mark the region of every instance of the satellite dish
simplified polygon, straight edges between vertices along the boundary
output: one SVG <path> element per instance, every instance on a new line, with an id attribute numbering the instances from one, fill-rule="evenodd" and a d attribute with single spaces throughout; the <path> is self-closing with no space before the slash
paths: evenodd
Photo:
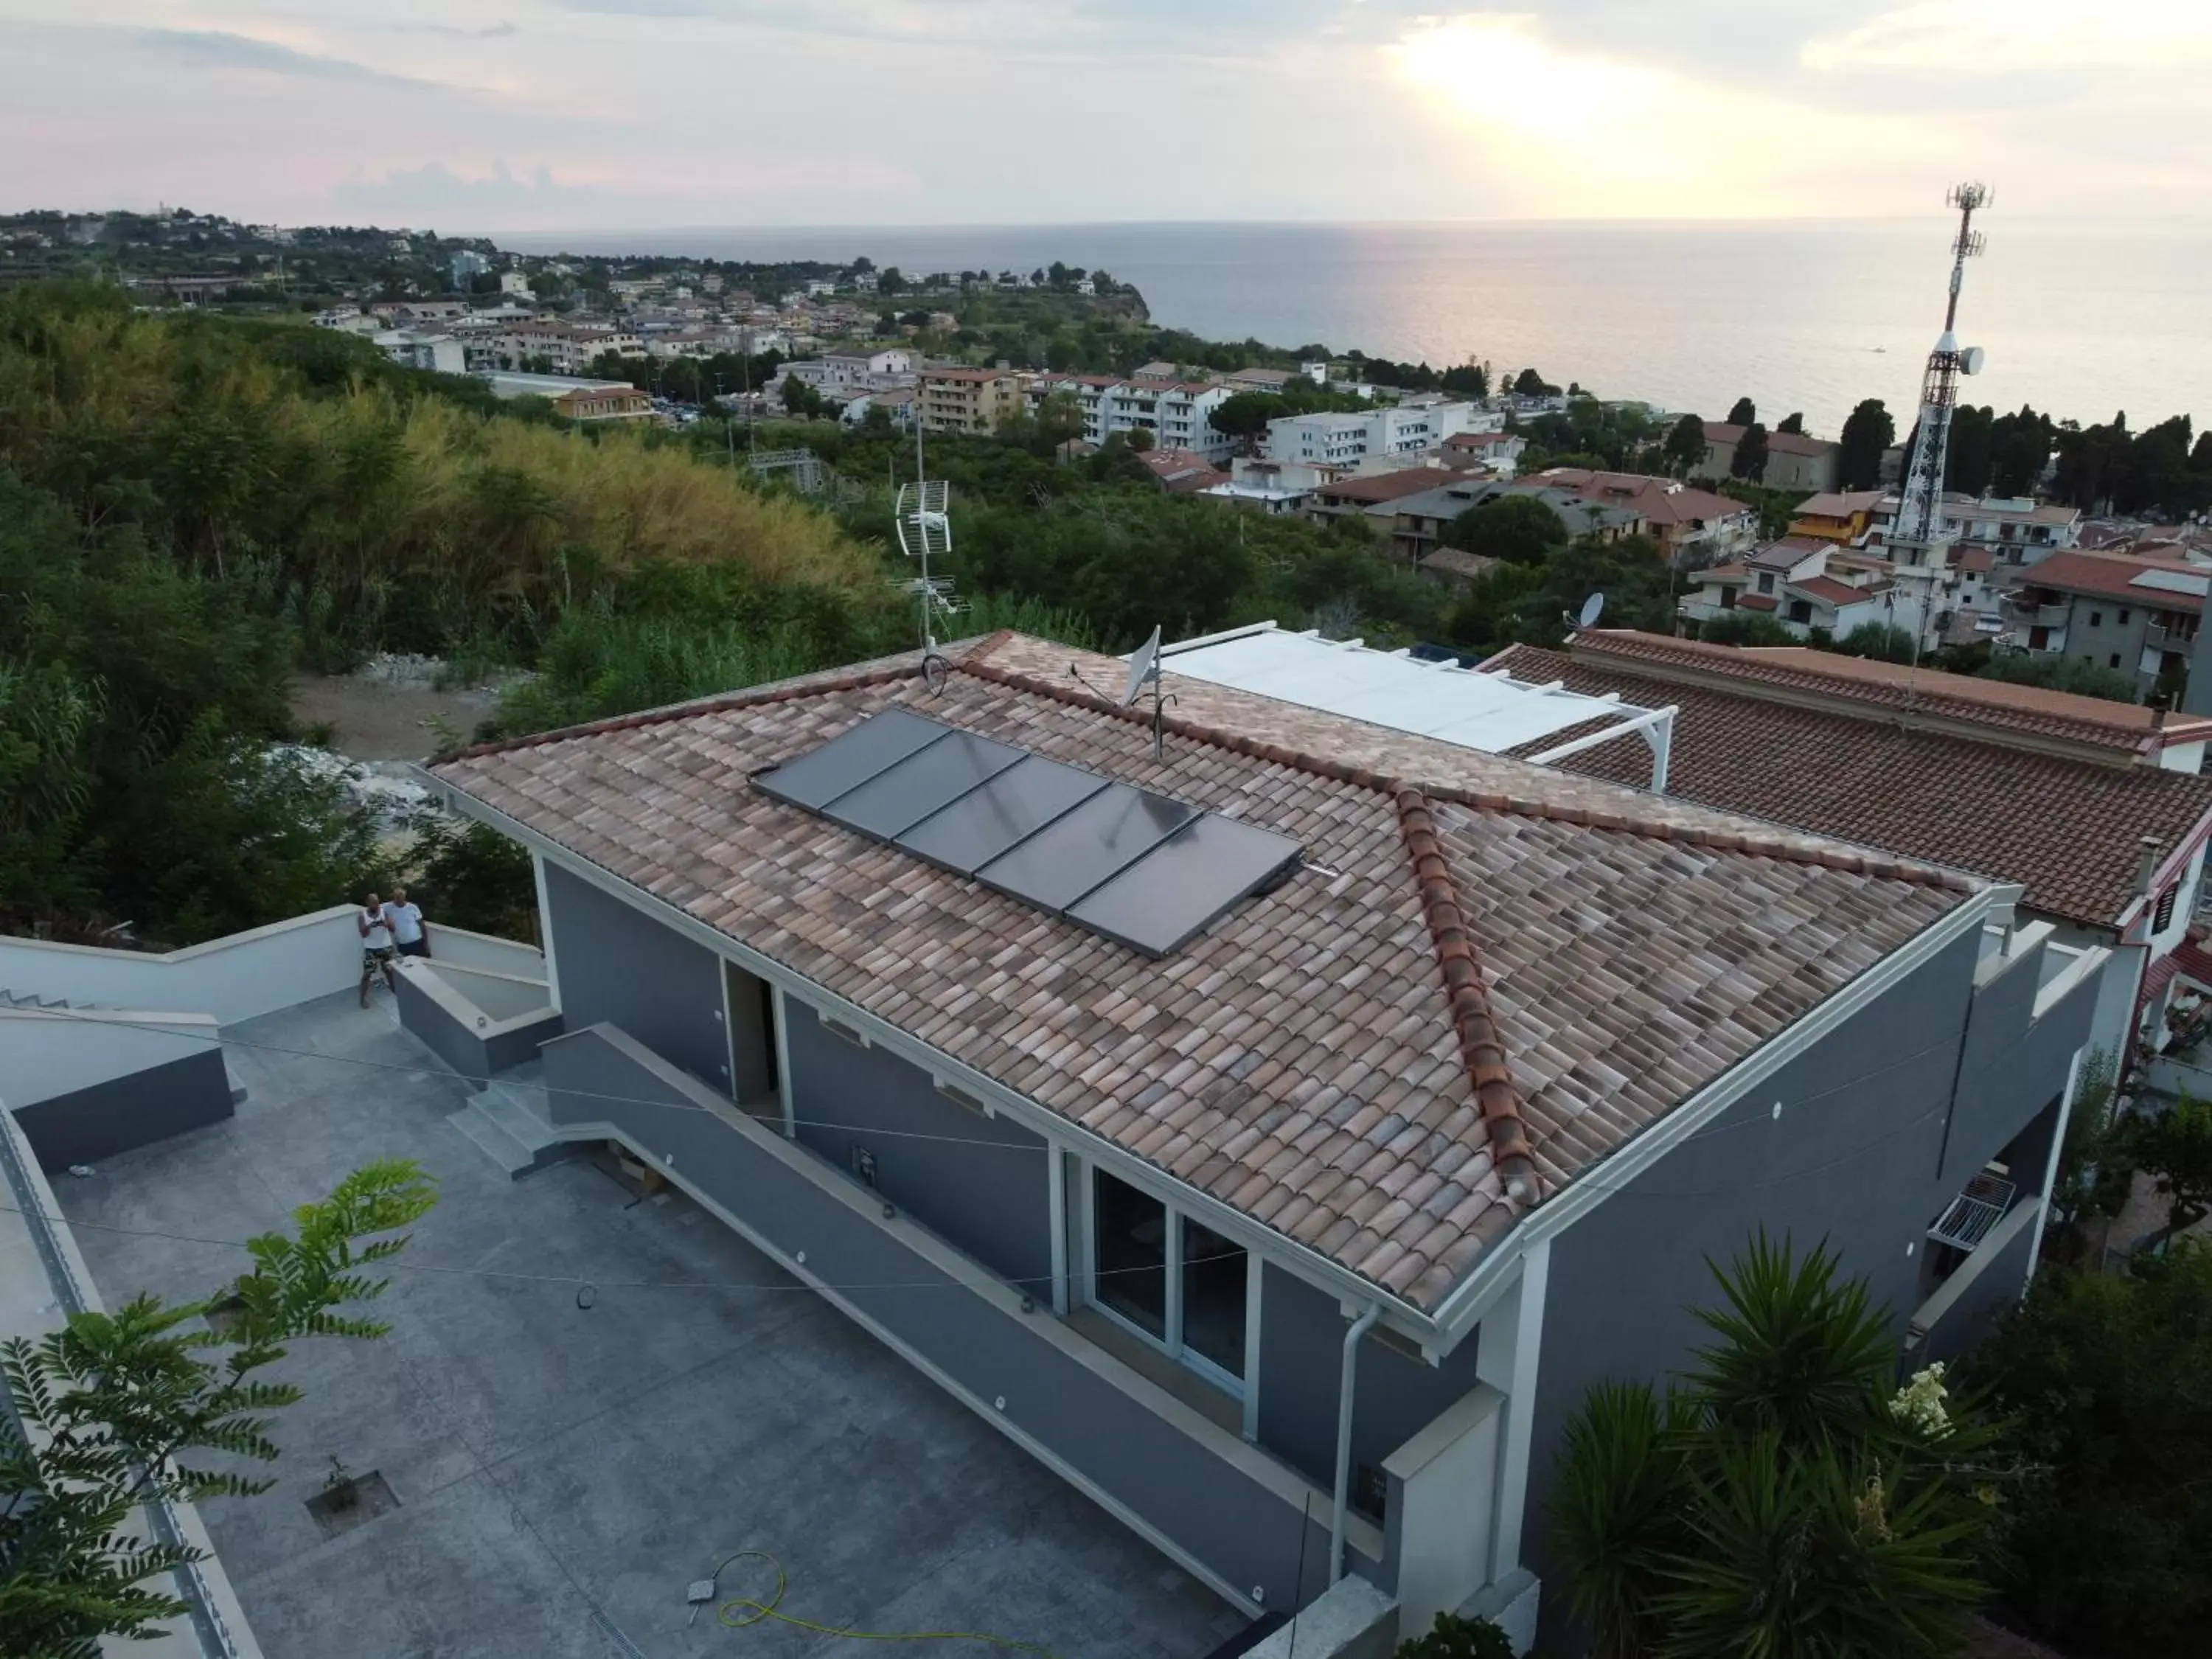
<path id="1" fill-rule="evenodd" d="M 1963 373 L 1968 376 L 1978 375 L 1982 370 L 1985 358 L 1985 353 L 1983 348 L 1977 346 L 1966 348 L 1961 354 L 1960 368 Z"/>
<path id="2" fill-rule="evenodd" d="M 1147 641 L 1132 657 L 1128 678 L 1121 706 L 1127 708 L 1134 702 L 1146 680 L 1158 673 L 1162 631 L 1157 625 Z"/>
<path id="3" fill-rule="evenodd" d="M 1585 601 L 1579 614 L 1577 625 L 1580 629 L 1588 629 L 1595 626 L 1603 609 L 1604 597 L 1601 592 L 1593 592 Z"/>

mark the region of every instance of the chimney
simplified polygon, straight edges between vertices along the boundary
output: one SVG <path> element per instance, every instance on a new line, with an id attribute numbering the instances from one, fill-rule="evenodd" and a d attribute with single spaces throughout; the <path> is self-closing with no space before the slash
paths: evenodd
<path id="1" fill-rule="evenodd" d="M 2146 836 L 2139 839 L 2139 855 L 2134 885 L 2134 893 L 2139 896 L 2148 896 L 2162 843 L 2159 837 Z"/>
<path id="2" fill-rule="evenodd" d="M 2186 683 L 2179 701 L 2182 713 L 2200 716 L 2212 715 L 2212 627 L 2205 627 L 2201 620 L 2191 658 Z"/>

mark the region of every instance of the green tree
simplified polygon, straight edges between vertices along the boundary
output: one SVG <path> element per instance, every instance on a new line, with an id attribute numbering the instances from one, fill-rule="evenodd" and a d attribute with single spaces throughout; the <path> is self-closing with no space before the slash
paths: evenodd
<path id="1" fill-rule="evenodd" d="M 372 1163 L 343 1179 L 326 1200 L 295 1210 L 293 1231 L 265 1233 L 247 1242 L 252 1267 L 204 1301 L 170 1305 L 143 1295 L 112 1314 L 78 1314 L 44 1340 L 13 1339 L 0 1346 L 0 1374 L 12 1412 L 0 1414 L 0 1655 L 92 1659 L 105 1637 L 152 1635 L 150 1626 L 186 1612 L 183 1603 L 147 1583 L 204 1555 L 203 1551 L 144 1540 L 130 1529 L 143 1503 L 256 1495 L 274 1483 L 210 1465 L 209 1456 L 275 1461 L 271 1414 L 300 1400 L 299 1387 L 263 1376 L 301 1337 L 380 1338 L 387 1326 L 347 1310 L 380 1296 L 388 1282 L 365 1272 L 397 1255 L 434 1199 L 431 1180 L 410 1162 Z M 219 1331 L 200 1316 L 220 1310 Z"/>
<path id="2" fill-rule="evenodd" d="M 2126 1121 L 2126 1146 L 2136 1164 L 2155 1177 L 2158 1193 L 2168 1201 L 2168 1228 L 2178 1233 L 2212 1213 L 2212 1103 L 2184 1094 L 2167 1109 L 2140 1111 Z"/>
<path id="3" fill-rule="evenodd" d="M 1759 1236 L 1725 1273 L 1714 1268 L 1723 1305 L 1697 1311 L 1714 1338 L 1668 1395 L 1640 1384 L 1601 1385 L 1568 1428 L 1553 1528 L 1569 1602 L 1605 1659 L 1698 1659 L 1723 1654 L 1804 1659 L 1955 1654 L 1967 1615 L 1984 1595 L 1978 1560 L 1996 1512 L 1981 1497 L 1996 1478 L 1995 1431 L 1951 1413 L 1939 1366 L 1893 1394 L 1894 1347 L 1887 1320 L 1824 1248 L 1800 1256 Z"/>
<path id="4" fill-rule="evenodd" d="M 1804 642 L 1771 615 L 1754 611 L 1730 610 L 1707 618 L 1699 625 L 1698 636 L 1702 641 L 1744 647 L 1797 646 Z"/>
<path id="5" fill-rule="evenodd" d="M 2124 1275 L 2049 1269 L 2038 1276 L 2028 1297 L 1966 1361 L 1966 1377 L 2008 1415 L 2007 1451 L 2033 1471 L 2006 1518 L 1999 1584 L 2005 1616 L 2077 1659 L 2123 1659 L 2212 1651 L 2212 1250 L 2184 1238 L 2163 1258 L 2139 1255 Z"/>
<path id="6" fill-rule="evenodd" d="M 1726 424 L 1738 426 L 1749 426 L 1757 421 L 1755 403 L 1747 395 L 1738 398 L 1732 405 L 1726 419 Z"/>
<path id="7" fill-rule="evenodd" d="M 1682 477 L 1703 465 L 1708 451 L 1702 418 L 1694 414 L 1683 414 L 1670 428 L 1662 447 L 1662 456 L 1669 471 L 1676 477 Z"/>
<path id="8" fill-rule="evenodd" d="M 1570 538 L 1566 526 L 1557 512 L 1534 495 L 1505 493 L 1465 510 L 1446 526 L 1440 538 L 1444 545 L 1514 563 L 1539 566 L 1552 550 L 1564 546 Z"/>
<path id="9" fill-rule="evenodd" d="M 1961 404 L 1954 410 L 1946 453 L 1945 488 L 1978 497 L 1987 492 L 1992 477 L 1995 450 L 1995 414 L 1991 407 Z"/>
<path id="10" fill-rule="evenodd" d="M 1995 495 L 2016 498 L 2028 495 L 2036 488 L 2051 463 L 2056 440 L 2056 428 L 2051 419 L 2024 404 L 2019 413 L 1998 417 L 1992 428 L 1993 459 L 1990 483 Z"/>
<path id="11" fill-rule="evenodd" d="M 1128 429 L 1126 441 L 1129 450 L 1139 454 L 1150 452 L 1156 447 L 1157 440 L 1156 434 L 1151 428 L 1139 425 Z"/>
<path id="12" fill-rule="evenodd" d="M 1804 416 L 1801 411 L 1791 413 L 1784 416 L 1774 428 L 1776 432 L 1802 435 L 1804 429 Z"/>
<path id="13" fill-rule="evenodd" d="M 1845 421 L 1839 437 L 1838 486 L 1844 490 L 1863 490 L 1877 487 L 1883 455 L 1895 441 L 1895 424 L 1881 399 L 1868 398 L 1857 404 Z"/>
<path id="14" fill-rule="evenodd" d="M 2009 651 L 1994 654 L 1977 672 L 1977 677 L 2055 690 L 2128 703 L 2136 700 L 2136 684 L 2130 676 L 2088 659 L 2069 658 L 2052 653 Z"/>
<path id="15" fill-rule="evenodd" d="M 1768 435 L 1764 427 L 1755 421 L 1746 426 L 1733 452 L 1730 465 L 1731 477 L 1756 483 L 1763 482 L 1768 459 Z"/>
<path id="16" fill-rule="evenodd" d="M 1081 437 L 1085 429 L 1085 418 L 1081 403 L 1073 394 L 1065 392 L 1054 392 L 1041 401 L 1036 417 L 1036 431 L 1039 441 L 1051 448 Z"/>
<path id="17" fill-rule="evenodd" d="M 1910 663 L 1916 655 L 1914 637 L 1911 629 L 1886 623 L 1867 622 L 1833 641 L 1831 647 L 1840 653 L 1897 663 Z"/>

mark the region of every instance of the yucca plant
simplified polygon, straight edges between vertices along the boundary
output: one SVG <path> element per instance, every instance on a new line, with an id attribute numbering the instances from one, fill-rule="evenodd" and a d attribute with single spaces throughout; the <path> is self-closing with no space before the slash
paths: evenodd
<path id="1" fill-rule="evenodd" d="M 1894 1389 L 1896 1357 L 1887 1321 L 1824 1247 L 1803 1255 L 1759 1234 L 1725 1272 L 1716 1268 L 1721 1305 L 1696 1311 L 1717 1340 L 1698 1352 L 1676 1389 L 1662 1396 L 1644 1383 L 1601 1384 L 1568 1428 L 1552 1523 L 1571 1609 L 1589 1634 L 1597 1659 L 1926 1659 L 1956 1651 L 1966 1615 L 1984 1597 L 1979 1567 L 2005 1476 L 1991 1457 L 1995 1431 L 1947 1395 L 1940 1365 Z"/>
<path id="2" fill-rule="evenodd" d="M 1654 1606 L 1666 1563 L 1682 1549 L 1688 1476 L 1686 1462 L 1695 1414 L 1685 1398 L 1660 1395 L 1643 1382 L 1599 1384 L 1567 1430 L 1564 1463 L 1553 1512 L 1554 1540 L 1566 1569 L 1569 1601 L 1576 1618 L 1591 1631 L 1596 1659 L 1631 1659 L 1645 1650 L 1658 1632 Z"/>
<path id="3" fill-rule="evenodd" d="M 1698 1351 L 1684 1381 L 1719 1425 L 1740 1431 L 1771 1431 L 1790 1449 L 1806 1449 L 1861 1437 L 1879 1423 L 1898 1354 L 1887 1316 L 1871 1306 L 1863 1281 L 1837 1279 L 1838 1259 L 1821 1245 L 1798 1260 L 1786 1241 L 1777 1244 L 1761 1230 L 1726 1272 L 1712 1267 L 1723 1305 L 1693 1311 L 1719 1340 Z"/>

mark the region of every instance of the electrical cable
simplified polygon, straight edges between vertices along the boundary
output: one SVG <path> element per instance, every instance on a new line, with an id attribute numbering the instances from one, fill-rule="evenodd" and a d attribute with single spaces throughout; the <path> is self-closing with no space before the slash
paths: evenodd
<path id="1" fill-rule="evenodd" d="M 943 1279 L 922 1282 L 813 1285 L 802 1283 L 775 1285 L 729 1281 L 672 1280 L 668 1281 L 617 1280 L 426 1263 L 394 1259 L 380 1264 L 380 1271 L 408 1272 L 543 1283 L 577 1288 L 581 1306 L 581 1291 L 608 1289 L 701 1289 L 704 1290 L 864 1292 L 966 1287 L 956 1280 Z M 1836 1158 L 1760 1181 L 1733 1182 L 1724 1187 L 1693 1190 L 1645 1191 L 1632 1187 L 1577 1181 L 1575 1188 L 1627 1196 L 1702 1200 L 1778 1185 L 1821 1174 L 1892 1143 L 1899 1133 L 1942 1115 L 1948 1107 L 1937 1107 L 1894 1127 Z M 92 1222 L 0 1204 L 0 1213 L 31 1216 L 71 1228 L 241 1250 L 248 1249 L 245 1242 Z M 1118 1273 L 1146 1273 L 1160 1271 L 1154 1266 L 1098 1269 L 1088 1275 L 1095 1279 Z M 1004 1278 L 1000 1281 L 1015 1286 L 1051 1284 L 1051 1275 Z"/>
<path id="2" fill-rule="evenodd" d="M 413 1076 L 429 1074 L 427 1067 L 307 1049 L 160 1026 L 172 1034 L 212 1045 Z M 972 1146 L 1005 1152 L 1049 1153 L 1050 1146 L 1030 1146 L 985 1137 L 952 1136 L 885 1127 L 877 1124 L 854 1124 L 794 1116 L 793 1126 L 953 1146 Z M 1953 1045 L 1948 1039 L 1915 1050 L 1831 1087 L 1795 1098 L 1794 1107 L 1802 1107 L 1855 1088 Z M 693 1103 L 562 1087 L 556 1092 L 571 1098 L 720 1115 L 713 1108 Z M 1753 1116 L 1697 1131 L 1674 1144 L 1678 1147 L 1694 1141 L 1765 1124 L 1767 1119 Z M 148 1030 L 149 1022 L 104 1018 L 94 1011 L 66 1010 L 66 1018 L 77 1022 L 134 1030 Z M 482 1087 L 499 1080 L 496 1076 L 478 1077 L 456 1073 L 459 1079 Z"/>
<path id="3" fill-rule="evenodd" d="M 1056 1659 L 1051 1650 L 1036 1644 L 982 1632 L 868 1632 L 814 1622 L 780 1610 L 789 1581 L 782 1564 L 767 1551 L 749 1548 L 729 1553 L 718 1562 L 708 1581 L 709 1595 L 706 1599 L 716 1601 L 716 1623 L 731 1629 L 747 1628 L 769 1620 L 831 1638 L 889 1643 L 962 1642 L 1044 1656 L 1044 1659 Z M 751 1559 L 766 1564 L 774 1573 L 775 1583 L 763 1600 L 740 1596 L 720 1597 L 719 1575 L 734 1562 Z"/>

